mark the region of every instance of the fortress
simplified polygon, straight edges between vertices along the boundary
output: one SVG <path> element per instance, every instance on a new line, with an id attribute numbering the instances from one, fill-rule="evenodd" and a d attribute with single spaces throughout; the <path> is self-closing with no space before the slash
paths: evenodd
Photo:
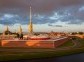
<path id="1" fill-rule="evenodd" d="M 22 28 L 20 25 L 20 27 L 17 34 L 15 33 L 10 32 L 8 26 L 7 26 L 5 31 L 4 31 L 2 36 L 0 37 L 1 39 L 1 43 L 0 41 L 1 47 L 25 47 L 32 48 L 30 47 L 35 48 L 56 48 L 56 47 L 61 45 L 62 44 L 66 42 L 68 37 L 64 36 L 55 37 L 51 37 L 47 34 L 40 34 L 36 35 L 33 31 L 33 27 L 32 18 L 31 12 L 32 14 L 31 10 L 31 6 L 30 8 L 30 19 L 29 23 L 28 28 L 29 33 L 25 35 L 24 36 L 22 32 Z M 14 35 L 10 35 L 13 34 L 14 34 Z M 19 38 L 17 37 L 20 36 Z M 15 34 L 16 34 L 17 35 L 15 35 Z"/>

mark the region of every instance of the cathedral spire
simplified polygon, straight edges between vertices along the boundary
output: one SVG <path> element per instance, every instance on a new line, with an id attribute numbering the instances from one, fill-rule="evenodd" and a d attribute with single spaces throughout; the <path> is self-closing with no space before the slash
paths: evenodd
<path id="1" fill-rule="evenodd" d="M 31 5 L 30 7 L 30 22 L 32 22 L 32 18 L 31 11 Z"/>
<path id="2" fill-rule="evenodd" d="M 33 33 L 33 28 L 32 20 L 32 16 L 31 12 L 32 14 L 31 7 L 30 5 L 30 18 L 29 25 L 28 30 L 29 28 L 29 33 Z"/>

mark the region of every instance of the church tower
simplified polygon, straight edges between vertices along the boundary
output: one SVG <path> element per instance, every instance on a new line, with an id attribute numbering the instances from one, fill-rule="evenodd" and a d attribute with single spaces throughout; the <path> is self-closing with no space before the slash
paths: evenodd
<path id="1" fill-rule="evenodd" d="M 7 27 L 6 25 L 6 30 L 4 31 L 9 31 L 8 25 Z"/>
<path id="2" fill-rule="evenodd" d="M 7 35 L 12 33 L 9 31 L 8 25 L 7 25 L 3 33 L 3 35 Z"/>
<path id="3" fill-rule="evenodd" d="M 28 28 L 29 33 L 32 34 L 33 32 L 33 28 L 32 19 L 31 10 L 31 6 L 30 9 L 30 19 L 29 23 Z"/>
<path id="4" fill-rule="evenodd" d="M 19 35 L 20 34 L 22 33 L 22 29 L 21 24 L 18 31 Z"/>

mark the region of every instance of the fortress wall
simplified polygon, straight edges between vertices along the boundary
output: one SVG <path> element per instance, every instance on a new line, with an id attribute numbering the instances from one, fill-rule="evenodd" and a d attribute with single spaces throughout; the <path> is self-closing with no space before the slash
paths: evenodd
<path id="1" fill-rule="evenodd" d="M 1 39 L 0 41 L 0 48 L 1 46 Z"/>
<path id="2" fill-rule="evenodd" d="M 26 47 L 39 48 L 54 48 L 53 45 L 53 41 L 40 41 L 36 40 L 35 42 L 35 40 L 29 41 L 30 40 L 27 41 L 23 40 L 25 41 L 21 41 L 17 40 L 19 41 L 9 40 L 2 40 L 1 42 L 1 46 L 4 47 Z"/>
<path id="3" fill-rule="evenodd" d="M 66 42 L 67 38 L 59 40 L 56 41 L 54 40 L 55 41 L 51 40 L 47 41 L 48 40 L 41 40 L 43 41 L 37 40 L 2 40 L 1 43 L 1 47 L 22 47 L 35 48 L 55 48 L 61 45 L 65 42 Z"/>

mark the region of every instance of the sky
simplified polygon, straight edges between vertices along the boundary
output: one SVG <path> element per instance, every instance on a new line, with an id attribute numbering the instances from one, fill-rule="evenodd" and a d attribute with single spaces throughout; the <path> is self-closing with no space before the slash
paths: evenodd
<path id="1" fill-rule="evenodd" d="M 7 24 L 9 27 L 10 31 L 14 32 L 17 31 L 20 25 L 22 26 L 23 32 L 28 32 L 29 16 L 29 11 L 31 5 L 32 8 L 32 20 L 34 28 L 34 31 L 37 32 L 48 32 L 52 31 L 61 32 L 67 32 L 82 31 L 84 32 L 84 0 L 0 0 L 0 32 L 3 32 Z"/>

